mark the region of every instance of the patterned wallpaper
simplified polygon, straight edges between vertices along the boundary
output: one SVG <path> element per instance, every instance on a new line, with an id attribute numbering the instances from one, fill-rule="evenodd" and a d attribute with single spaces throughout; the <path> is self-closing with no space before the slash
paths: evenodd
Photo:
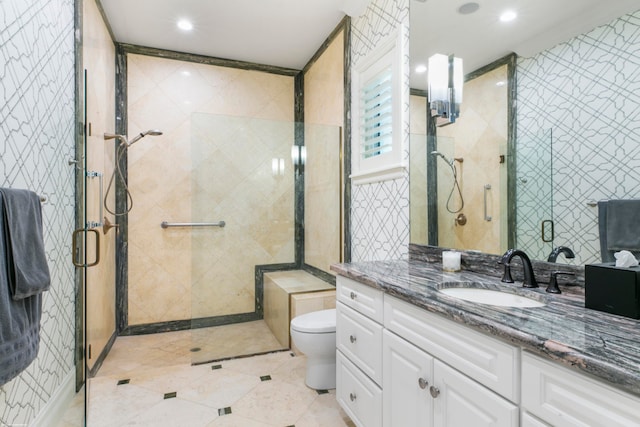
<path id="1" fill-rule="evenodd" d="M 535 134 L 550 129 L 552 133 L 553 217 L 555 224 L 554 246 L 565 245 L 572 247 L 576 253 L 576 265 L 600 261 L 597 221 L 597 208 L 588 206 L 587 202 L 610 198 L 640 198 L 640 10 L 529 58 L 520 60 L 518 64 L 518 135 Z"/>
<path id="2" fill-rule="evenodd" d="M 352 239 L 352 261 L 366 261 L 405 258 L 407 254 L 410 235 L 409 224 L 409 176 L 408 172 L 401 178 L 382 182 L 360 185 L 352 185 L 351 229 Z M 404 157 L 407 164 L 409 155 L 409 30 L 409 0 L 373 0 L 363 15 L 352 21 L 352 37 L 351 42 L 352 70 L 364 58 L 387 36 L 398 28 L 405 27 L 404 58 L 406 101 L 404 106 L 403 143 Z M 352 97 L 358 94 L 354 91 Z"/>
<path id="3" fill-rule="evenodd" d="M 70 0 L 0 0 L 0 80 L 0 186 L 29 189 L 47 197 L 43 210 L 45 248 L 52 277 L 52 288 L 44 294 L 40 350 L 37 358 L 22 374 L 0 388 L 0 425 L 28 425 L 49 401 L 66 377 L 74 374 L 74 269 L 71 263 L 70 237 L 74 226 L 74 191 L 73 168 L 66 163 L 74 154 L 74 2 Z"/>

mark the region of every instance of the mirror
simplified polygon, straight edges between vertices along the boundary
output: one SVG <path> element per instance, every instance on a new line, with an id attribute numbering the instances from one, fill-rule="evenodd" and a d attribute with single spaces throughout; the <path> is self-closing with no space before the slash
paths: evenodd
<path id="1" fill-rule="evenodd" d="M 640 78 L 637 72 L 640 19 L 637 1 L 615 0 L 604 5 L 592 0 L 572 0 L 564 2 L 525 0 L 517 2 L 517 18 L 510 22 L 500 23 L 497 16 L 513 3 L 505 0 L 478 1 L 479 8 L 474 12 L 471 3 L 459 7 L 446 0 L 411 0 L 411 144 L 410 148 L 411 216 L 411 242 L 501 254 L 508 246 L 523 249 L 533 258 L 545 260 L 555 246 L 569 246 L 576 255 L 573 260 L 560 255 L 557 262 L 583 263 L 600 262 L 596 201 L 601 199 L 638 197 L 640 156 L 637 112 L 640 107 L 640 100 L 635 92 Z M 414 70 L 436 52 L 463 58 L 466 77 L 460 118 L 452 125 L 437 128 L 427 119 L 426 94 L 426 73 L 419 74 Z M 470 140 L 486 132 L 486 127 L 479 127 L 477 112 L 498 111 L 495 102 L 508 104 L 488 122 L 505 124 L 482 142 Z M 489 81 L 495 73 L 509 76 L 509 52 L 517 53 L 513 63 L 515 74 L 510 80 L 513 89 L 487 91 L 491 84 L 479 84 L 482 80 Z M 455 167 L 464 202 L 465 226 L 456 221 L 458 215 L 447 211 L 447 199 L 453 187 L 452 200 L 459 202 L 450 161 Z M 463 237 L 475 234 L 476 240 L 468 243 Z M 486 177 L 493 170 L 497 177 Z M 444 156 L 431 155 L 435 150 Z"/>

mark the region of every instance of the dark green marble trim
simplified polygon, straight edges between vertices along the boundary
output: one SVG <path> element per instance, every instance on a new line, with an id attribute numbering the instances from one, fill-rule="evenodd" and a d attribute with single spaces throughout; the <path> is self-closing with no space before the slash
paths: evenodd
<path id="1" fill-rule="evenodd" d="M 117 337 L 117 334 L 114 330 L 114 332 L 109 339 L 107 343 L 96 360 L 92 368 L 88 372 L 88 377 L 91 378 L 95 377 L 99 371 L 111 349 Z"/>
<path id="2" fill-rule="evenodd" d="M 427 148 L 426 152 L 427 176 L 427 225 L 427 242 L 431 245 L 438 246 L 438 201 L 437 178 L 437 157 L 428 154 L 437 150 L 437 132 L 436 121 L 431 115 L 431 110 L 428 104 L 428 99 L 426 99 L 427 105 L 426 111 L 427 129 Z"/>
<path id="3" fill-rule="evenodd" d="M 255 274 L 255 311 L 259 318 L 263 318 L 264 310 L 263 301 L 264 303 L 264 273 L 282 271 L 296 270 L 300 268 L 296 263 L 281 263 L 283 264 L 278 264 L 256 265 L 254 270 Z"/>
<path id="4" fill-rule="evenodd" d="M 350 48 L 351 44 L 351 18 L 346 16 L 342 23 L 344 27 L 344 68 L 343 72 L 344 86 L 344 126 L 343 157 L 343 234 L 342 262 L 351 262 L 351 246 L 352 244 L 351 235 L 351 143 L 352 130 L 351 117 L 351 52 Z"/>
<path id="5" fill-rule="evenodd" d="M 336 280 L 335 275 L 329 273 L 325 271 L 305 263 L 302 267 L 302 270 L 328 283 L 336 287 Z"/>
<path id="6" fill-rule="evenodd" d="M 128 325 L 128 215 L 116 216 L 116 223 L 119 227 L 116 237 L 116 333 L 120 334 Z M 116 83 L 115 130 L 116 134 L 126 135 L 128 126 L 127 93 L 127 58 L 126 53 L 121 46 L 116 45 Z M 127 208 L 127 201 L 126 192 L 120 180 L 116 180 L 115 192 L 116 198 L 116 212 L 125 212 Z M 120 162 L 120 166 L 124 176 L 128 177 L 127 151 L 125 150 Z M 118 140 L 114 138 L 114 152 L 117 146 Z"/>
<path id="7" fill-rule="evenodd" d="M 331 44 L 346 27 L 348 24 L 349 17 L 346 15 L 334 29 L 331 34 L 327 37 L 323 43 L 303 68 L 303 73 L 309 72 L 308 71 L 322 55 L 327 49 Z"/>
<path id="8" fill-rule="evenodd" d="M 294 166 L 294 220 L 295 224 L 294 233 L 295 263 L 299 268 L 302 264 L 304 259 L 305 243 L 304 212 L 305 204 L 305 181 L 304 164 Z M 295 125 L 294 145 L 304 147 L 305 143 L 304 102 L 304 76 L 302 72 L 297 74 L 294 80 L 294 114 Z"/>
<path id="9" fill-rule="evenodd" d="M 220 58 L 188 53 L 160 49 L 123 43 L 116 43 L 125 53 L 129 53 L 182 61 L 193 62 L 202 64 L 234 68 L 248 70 L 260 71 L 275 74 L 289 76 L 295 76 L 301 71 L 294 69 L 288 68 L 228 59 Z"/>
<path id="10" fill-rule="evenodd" d="M 141 335 L 194 329 L 225 325 L 252 321 L 262 319 L 254 312 L 244 313 L 209 317 L 179 320 L 127 326 L 120 334 L 122 336 Z"/>

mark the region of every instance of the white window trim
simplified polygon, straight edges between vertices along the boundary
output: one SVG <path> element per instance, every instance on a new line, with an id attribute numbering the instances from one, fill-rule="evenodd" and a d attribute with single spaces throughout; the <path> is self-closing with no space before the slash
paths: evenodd
<path id="1" fill-rule="evenodd" d="M 350 177 L 354 185 L 364 184 L 400 178 L 406 173 L 407 166 L 404 156 L 403 144 L 405 91 L 403 86 L 404 62 L 402 45 L 404 38 L 400 31 L 394 31 L 382 43 L 356 66 L 352 74 L 352 86 L 355 90 L 352 100 L 353 127 L 352 142 L 352 173 Z M 393 99 L 392 116 L 392 151 L 371 158 L 363 159 L 361 154 L 363 145 L 363 132 L 361 120 L 361 98 L 360 93 L 363 86 L 373 77 L 389 66 L 390 64 L 392 68 L 392 95 Z"/>

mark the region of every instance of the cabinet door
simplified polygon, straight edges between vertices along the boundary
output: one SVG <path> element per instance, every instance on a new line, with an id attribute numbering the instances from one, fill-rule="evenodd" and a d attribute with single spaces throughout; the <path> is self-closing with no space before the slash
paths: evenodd
<path id="1" fill-rule="evenodd" d="M 519 416 L 518 407 L 438 360 L 434 360 L 434 367 L 434 427 L 458 427 L 463 426 L 484 427 L 515 427 L 519 425 Z"/>
<path id="2" fill-rule="evenodd" d="M 433 400 L 429 393 L 433 375 L 433 358 L 429 355 L 391 332 L 385 330 L 383 334 L 383 387 L 384 392 L 383 403 L 383 426 L 388 427 L 431 427 L 433 417 L 432 410 Z"/>
<path id="3" fill-rule="evenodd" d="M 521 427 L 551 427 L 550 425 L 545 423 L 528 413 L 523 411 L 522 414 L 522 420 Z"/>

